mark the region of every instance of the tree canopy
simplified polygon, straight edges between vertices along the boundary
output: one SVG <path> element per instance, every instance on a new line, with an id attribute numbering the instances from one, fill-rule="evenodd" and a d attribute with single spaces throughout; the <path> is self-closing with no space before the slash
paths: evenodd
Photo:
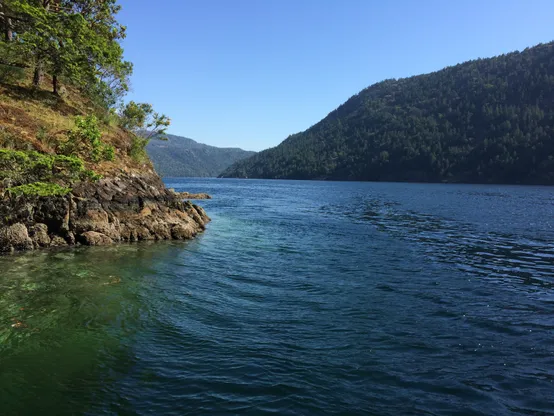
<path id="1" fill-rule="evenodd" d="M 490 59 L 480 59 L 449 67 L 434 73 L 403 79 L 391 79 L 372 85 L 351 98 L 321 121 L 304 132 L 292 135 L 275 148 L 269 149 L 237 163 L 223 173 L 225 177 L 398 181 L 554 184 L 554 51 L 552 42 Z"/>
<path id="2" fill-rule="evenodd" d="M 114 107 L 128 90 L 128 82 L 132 69 L 132 64 L 123 59 L 123 50 L 119 41 L 125 37 L 125 27 L 117 22 L 116 16 L 120 9 L 115 0 L 0 0 L 0 21 L 4 35 L 0 47 L 1 57 L 0 64 L 17 67 L 33 66 L 34 72 L 33 82 L 36 87 L 42 82 L 43 74 L 51 75 L 53 92 L 57 94 L 62 80 L 79 87 L 98 103 L 106 107 Z"/>

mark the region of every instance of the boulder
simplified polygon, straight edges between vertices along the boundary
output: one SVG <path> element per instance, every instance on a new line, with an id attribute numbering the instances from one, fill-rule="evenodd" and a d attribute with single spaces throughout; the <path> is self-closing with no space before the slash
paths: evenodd
<path id="1" fill-rule="evenodd" d="M 34 249 L 33 242 L 29 236 L 28 231 L 24 224 L 20 223 L 17 223 L 10 226 L 0 228 L 0 251 L 8 252 L 16 250 L 29 250 Z"/>
<path id="2" fill-rule="evenodd" d="M 101 246 L 108 245 L 112 244 L 113 240 L 104 234 L 97 232 L 93 231 L 89 231 L 81 234 L 81 240 L 83 244 L 90 246 Z"/>
<path id="3" fill-rule="evenodd" d="M 35 248 L 44 247 L 48 247 L 51 243 L 51 239 L 48 234 L 48 228 L 46 224 L 41 223 L 37 223 L 29 228 L 29 236 L 31 239 Z"/>
<path id="4" fill-rule="evenodd" d="M 61 247 L 66 246 L 68 245 L 67 241 L 63 238 L 57 235 L 53 235 L 52 237 L 51 235 L 51 240 L 50 247 Z"/>
<path id="5" fill-rule="evenodd" d="M 171 234 L 173 239 L 177 239 L 181 240 L 188 239 L 192 238 L 195 234 L 194 230 L 193 230 L 192 226 L 191 226 L 187 224 L 176 224 L 171 230 Z"/>
<path id="6" fill-rule="evenodd" d="M 209 194 L 205 193 L 201 193 L 177 192 L 173 191 L 179 198 L 184 199 L 212 199 L 212 198 Z"/>

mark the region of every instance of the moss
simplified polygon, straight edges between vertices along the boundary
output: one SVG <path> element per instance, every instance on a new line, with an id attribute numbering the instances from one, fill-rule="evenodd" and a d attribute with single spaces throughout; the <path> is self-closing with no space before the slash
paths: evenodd
<path id="1" fill-rule="evenodd" d="M 5 191 L 11 196 L 39 196 L 43 197 L 52 196 L 62 196 L 66 195 L 71 192 L 71 188 L 63 187 L 59 185 L 54 183 L 35 182 L 33 183 L 27 184 L 9 188 Z"/>

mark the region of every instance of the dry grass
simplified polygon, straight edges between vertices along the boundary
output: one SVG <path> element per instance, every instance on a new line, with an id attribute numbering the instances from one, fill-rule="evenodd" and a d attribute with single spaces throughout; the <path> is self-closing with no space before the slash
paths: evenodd
<path id="1" fill-rule="evenodd" d="M 63 97 L 56 96 L 46 89 L 34 89 L 30 86 L 30 82 L 27 80 L 16 85 L 0 84 L 0 147 L 6 147 L 21 150 L 34 150 L 46 153 L 55 153 L 60 143 L 67 139 L 66 133 L 73 128 L 75 116 L 94 114 L 99 111 L 74 88 L 66 85 L 66 92 Z M 88 167 L 102 174 L 114 174 L 120 171 L 131 172 L 143 172 L 152 170 L 152 166 L 149 162 L 143 163 L 138 163 L 128 156 L 132 138 L 129 133 L 115 126 L 104 124 L 102 128 L 102 141 L 115 147 L 116 151 L 116 158 L 114 162 L 87 163 Z M 45 78 L 44 87 L 49 86 L 49 80 Z"/>

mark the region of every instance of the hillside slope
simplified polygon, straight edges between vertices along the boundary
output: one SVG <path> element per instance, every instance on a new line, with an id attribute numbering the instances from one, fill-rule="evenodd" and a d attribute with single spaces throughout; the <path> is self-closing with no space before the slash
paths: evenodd
<path id="1" fill-rule="evenodd" d="M 304 132 L 290 136 L 277 147 L 263 151 L 230 167 L 220 176 L 227 177 L 399 181 L 554 184 L 554 45 L 550 43 L 489 59 L 480 59 L 449 67 L 434 73 L 396 80 L 388 80 L 372 85 L 351 98 L 321 121 Z"/>
<path id="2" fill-rule="evenodd" d="M 102 245 L 125 241 L 179 239 L 191 238 L 203 230 L 209 219 L 202 208 L 181 200 L 179 196 L 165 187 L 142 148 L 143 142 L 133 134 L 105 120 L 90 115 L 97 109 L 74 88 L 67 86 L 67 93 L 63 98 L 44 90 L 31 88 L 25 80 L 16 84 L 0 84 L 0 253 L 5 252 L 82 244 L 89 245 Z"/>
<path id="3" fill-rule="evenodd" d="M 168 141 L 153 140 L 147 145 L 146 149 L 158 173 L 163 177 L 215 177 L 234 163 L 256 153 L 236 148 L 220 148 L 199 143 L 191 139 L 173 135 L 167 135 Z"/>

